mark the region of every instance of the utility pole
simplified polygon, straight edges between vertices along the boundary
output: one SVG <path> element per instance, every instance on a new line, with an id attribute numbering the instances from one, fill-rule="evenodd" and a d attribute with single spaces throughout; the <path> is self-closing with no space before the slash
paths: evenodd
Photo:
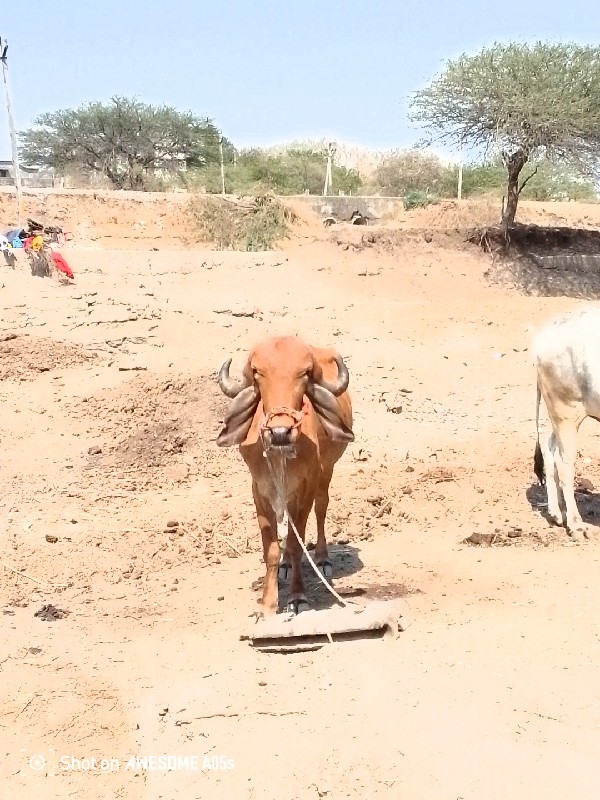
<path id="1" fill-rule="evenodd" d="M 327 153 L 327 163 L 325 180 L 323 194 L 326 197 L 332 189 L 332 163 L 335 152 L 335 143 L 329 143 Z"/>
<path id="2" fill-rule="evenodd" d="M 221 182 L 222 188 L 222 195 L 225 195 L 225 175 L 224 166 L 223 143 L 223 137 L 221 134 L 219 139 L 220 157 Z"/>
<path id="3" fill-rule="evenodd" d="M 462 197 L 463 169 L 463 140 L 461 136 L 460 140 L 459 151 L 459 163 L 458 178 L 457 197 L 460 201 Z"/>
<path id="4" fill-rule="evenodd" d="M 23 216 L 23 206 L 21 180 L 16 134 L 12 112 L 12 108 L 8 80 L 8 71 L 7 56 L 8 44 L 6 39 L 0 38 L 0 60 L 2 64 L 3 79 L 5 90 L 7 112 L 12 149 L 12 154 L 13 168 L 17 199 L 18 215 L 18 226 L 21 228 Z"/>

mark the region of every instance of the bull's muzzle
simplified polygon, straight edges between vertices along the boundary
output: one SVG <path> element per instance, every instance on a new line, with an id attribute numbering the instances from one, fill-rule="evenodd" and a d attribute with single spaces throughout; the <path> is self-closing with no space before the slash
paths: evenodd
<path id="1" fill-rule="evenodd" d="M 260 432 L 264 448 L 267 450 L 274 448 L 289 448 L 295 444 L 302 421 L 305 412 L 289 408 L 276 408 L 266 413 L 261 423 Z M 282 417 L 290 419 L 293 424 L 289 425 L 271 425 L 272 420 Z"/>
<path id="2" fill-rule="evenodd" d="M 289 445 L 292 443 L 293 427 L 279 426 L 267 428 L 265 432 L 266 436 L 270 439 L 270 444 L 275 447 L 281 447 Z"/>

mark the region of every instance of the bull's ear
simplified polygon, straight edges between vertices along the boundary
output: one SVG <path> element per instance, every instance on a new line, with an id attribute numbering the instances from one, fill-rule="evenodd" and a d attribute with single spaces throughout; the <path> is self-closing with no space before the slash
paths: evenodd
<path id="1" fill-rule="evenodd" d="M 333 394 L 323 387 L 315 383 L 310 382 L 307 388 L 307 394 L 311 401 L 314 409 L 327 435 L 334 441 L 347 442 L 353 442 L 355 437 L 352 430 L 344 420 L 341 407 L 337 399 Z"/>
<path id="2" fill-rule="evenodd" d="M 221 430 L 216 441 L 218 446 L 227 447 L 242 443 L 245 439 L 251 426 L 259 401 L 260 395 L 256 386 L 252 385 L 240 392 L 230 405 Z"/>

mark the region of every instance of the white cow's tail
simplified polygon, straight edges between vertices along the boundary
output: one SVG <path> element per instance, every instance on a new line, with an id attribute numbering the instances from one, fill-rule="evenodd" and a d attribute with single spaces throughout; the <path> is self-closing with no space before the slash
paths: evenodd
<path id="1" fill-rule="evenodd" d="M 538 379 L 536 389 L 536 444 L 534 456 L 534 472 L 541 485 L 545 485 L 546 479 L 544 461 L 542 451 L 540 446 L 539 431 L 539 417 L 541 398 L 541 390 Z"/>

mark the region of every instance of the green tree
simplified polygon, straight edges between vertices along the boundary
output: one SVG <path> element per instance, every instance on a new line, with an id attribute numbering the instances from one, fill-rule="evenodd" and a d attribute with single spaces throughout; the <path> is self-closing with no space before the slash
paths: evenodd
<path id="1" fill-rule="evenodd" d="M 501 196 L 506 184 L 506 172 L 503 164 L 500 162 L 488 162 L 481 164 L 465 164 L 463 168 L 462 191 L 463 197 L 468 197 L 479 194 L 492 194 Z"/>
<path id="2" fill-rule="evenodd" d="M 522 198 L 541 201 L 556 200 L 591 201 L 597 201 L 597 194 L 593 182 L 567 164 L 555 163 L 544 160 L 535 165 L 539 168 L 527 183 L 522 194 Z"/>
<path id="3" fill-rule="evenodd" d="M 590 173 L 597 167 L 600 144 L 600 47 L 571 44 L 550 44 L 538 42 L 534 45 L 496 44 L 473 56 L 464 55 L 447 64 L 443 73 L 426 88 L 416 93 L 412 103 L 412 119 L 425 125 L 431 139 L 457 144 L 461 142 L 491 152 L 497 147 L 506 171 L 506 205 L 502 220 L 505 227 L 511 225 L 514 221 L 520 195 L 529 178 L 520 181 L 521 172 L 529 160 L 544 156 L 554 161 L 574 164 L 583 171 Z"/>
<path id="4" fill-rule="evenodd" d="M 558 200 L 594 201 L 598 198 L 593 183 L 570 165 L 551 162 L 545 159 L 530 162 L 535 171 L 522 190 L 522 198 L 541 201 Z M 482 164 L 468 164 L 464 166 L 462 192 L 464 197 L 485 193 L 501 195 L 506 183 L 506 172 L 501 160 Z"/>
<path id="5" fill-rule="evenodd" d="M 268 150 L 257 148 L 245 149 L 236 154 L 235 163 L 231 160 L 225 166 L 226 191 L 236 194 L 254 194 L 270 190 L 281 195 L 290 195 L 306 193 L 321 194 L 324 186 L 326 166 L 324 153 L 295 147 L 290 149 Z M 217 193 L 221 191 L 221 181 L 219 169 L 214 165 L 208 165 L 194 171 L 186 177 L 187 186 L 200 185 L 209 193 Z M 355 171 L 334 165 L 332 174 L 334 190 L 341 190 L 347 194 L 355 192 L 361 187 L 360 175 Z"/>
<path id="6" fill-rule="evenodd" d="M 436 155 L 416 149 L 395 152 L 386 156 L 375 170 L 374 179 L 375 189 L 383 195 L 404 197 L 411 192 L 428 192 L 435 195 L 447 197 L 456 195 L 457 184 L 456 169 L 443 163 Z"/>
<path id="7" fill-rule="evenodd" d="M 282 156 L 287 172 L 287 193 L 294 194 L 302 194 L 306 192 L 317 195 L 322 193 L 324 187 L 326 168 L 326 154 L 324 150 L 295 147 L 285 151 Z M 362 183 L 359 175 L 356 171 L 335 164 L 335 159 L 332 168 L 332 179 L 333 191 L 341 191 L 347 194 L 355 192 L 359 189 Z"/>
<path id="8" fill-rule="evenodd" d="M 93 102 L 76 109 L 67 109 L 41 115 L 35 121 L 35 127 L 21 133 L 21 156 L 25 164 L 38 164 L 56 169 L 81 168 L 104 174 L 116 188 L 146 189 L 156 170 L 177 170 L 183 166 L 198 167 L 219 161 L 219 132 L 210 119 L 198 117 L 189 112 L 180 112 L 168 106 L 153 107 L 134 99 L 115 97 L 107 104 Z M 231 143 L 224 139 L 224 151 L 229 159 L 233 150 Z"/>

